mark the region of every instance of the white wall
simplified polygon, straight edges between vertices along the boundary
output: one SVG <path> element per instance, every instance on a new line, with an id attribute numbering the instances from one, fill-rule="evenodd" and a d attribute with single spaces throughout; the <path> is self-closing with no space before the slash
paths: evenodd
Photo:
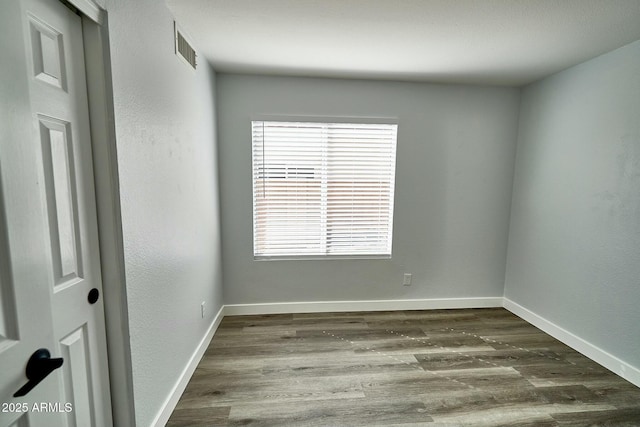
<path id="1" fill-rule="evenodd" d="M 225 304 L 313 301 L 409 299 L 462 297 L 502 297 L 503 289 L 519 95 L 518 89 L 369 81 L 245 76 L 221 74 L 217 81 L 223 258 Z M 252 249 L 252 205 L 250 117 L 255 114 L 399 117 L 393 260 L 254 261 Z M 413 273 L 413 286 L 402 287 L 402 272 Z"/>
<path id="2" fill-rule="evenodd" d="M 215 90 L 214 73 L 204 60 L 195 72 L 175 56 L 173 44 L 173 20 L 162 0 L 107 1 L 113 80 L 115 120 L 119 169 L 126 279 L 137 427 L 145 427 L 151 425 L 222 304 L 216 146 L 215 110 L 213 95 Z M 200 303 L 206 301 L 206 317 L 201 319 Z"/>
<path id="3" fill-rule="evenodd" d="M 636 368 L 640 366 L 640 40 L 547 78 L 524 89 L 522 98 L 508 255 L 505 296 L 536 314 Z"/>

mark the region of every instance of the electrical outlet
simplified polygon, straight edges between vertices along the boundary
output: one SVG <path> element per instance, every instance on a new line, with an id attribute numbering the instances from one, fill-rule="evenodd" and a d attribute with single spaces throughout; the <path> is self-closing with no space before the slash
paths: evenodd
<path id="1" fill-rule="evenodd" d="M 404 273 L 403 281 L 403 285 L 406 286 L 410 286 L 412 281 L 412 274 L 410 273 Z"/>
<path id="2" fill-rule="evenodd" d="M 201 317 L 204 318 L 205 316 L 205 302 L 204 300 L 201 304 Z"/>

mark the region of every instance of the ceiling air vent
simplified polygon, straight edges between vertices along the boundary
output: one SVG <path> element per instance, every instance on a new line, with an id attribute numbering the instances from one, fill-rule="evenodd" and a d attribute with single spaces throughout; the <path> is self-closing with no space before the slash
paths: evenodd
<path id="1" fill-rule="evenodd" d="M 192 67 L 195 69 L 197 64 L 196 63 L 196 58 L 197 56 L 195 50 L 185 37 L 175 21 L 174 20 L 175 38 L 175 50 L 176 54 Z"/>

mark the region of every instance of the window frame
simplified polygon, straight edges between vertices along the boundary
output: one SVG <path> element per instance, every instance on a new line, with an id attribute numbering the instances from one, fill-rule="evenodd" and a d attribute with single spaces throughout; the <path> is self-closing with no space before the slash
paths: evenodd
<path id="1" fill-rule="evenodd" d="M 279 115 L 258 114 L 249 116 L 249 130 L 251 134 L 254 121 L 294 122 L 307 123 L 321 123 L 326 124 L 337 123 L 360 124 L 381 124 L 396 125 L 395 153 L 393 168 L 394 173 L 393 186 L 393 193 L 392 214 L 390 218 L 390 254 L 331 254 L 323 255 L 319 254 L 309 255 L 255 255 L 255 206 L 254 202 L 256 189 L 253 172 L 254 163 L 253 154 L 253 136 L 249 138 L 252 153 L 250 171 L 251 175 L 252 217 L 252 252 L 254 261 L 267 261 L 316 260 L 391 260 L 393 255 L 393 232 L 395 220 L 395 191 L 397 176 L 397 151 L 400 125 L 398 117 L 350 116 L 333 116 Z"/>

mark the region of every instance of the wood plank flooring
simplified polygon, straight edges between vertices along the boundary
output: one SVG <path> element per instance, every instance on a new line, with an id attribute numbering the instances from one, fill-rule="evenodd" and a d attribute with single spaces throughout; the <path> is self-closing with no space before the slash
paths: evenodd
<path id="1" fill-rule="evenodd" d="M 526 426 L 550 427 L 587 426 L 640 426 L 640 389 L 583 356 L 504 309 L 467 309 L 455 310 L 299 314 L 225 317 L 170 419 L 167 426 Z"/>

